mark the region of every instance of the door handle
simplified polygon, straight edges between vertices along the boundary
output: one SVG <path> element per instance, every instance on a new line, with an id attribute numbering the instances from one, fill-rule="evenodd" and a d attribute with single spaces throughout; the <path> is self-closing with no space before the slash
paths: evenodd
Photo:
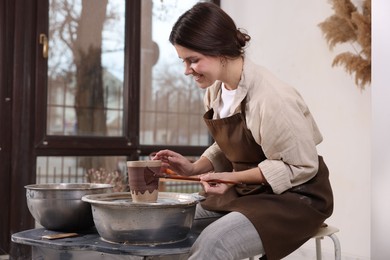
<path id="1" fill-rule="evenodd" d="M 49 50 L 48 41 L 48 37 L 45 35 L 47 34 L 41 33 L 39 37 L 39 43 L 43 45 L 42 52 L 42 54 L 43 58 L 47 59 L 48 57 L 48 48 Z"/>

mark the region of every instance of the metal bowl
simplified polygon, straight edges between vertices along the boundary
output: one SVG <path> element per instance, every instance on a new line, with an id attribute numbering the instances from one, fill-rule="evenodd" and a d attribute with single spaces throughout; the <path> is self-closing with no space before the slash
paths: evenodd
<path id="1" fill-rule="evenodd" d="M 25 186 L 26 190 L 27 204 L 30 212 L 36 221 L 46 229 L 60 231 L 76 231 L 89 229 L 94 226 L 90 203 L 82 202 L 81 198 L 85 195 L 107 193 L 112 191 L 112 185 L 108 184 L 80 183 L 60 183 L 58 184 L 34 184 Z"/>
<path id="2" fill-rule="evenodd" d="M 97 230 L 103 240 L 116 243 L 135 244 L 160 244 L 178 242 L 186 239 L 192 225 L 194 217 L 196 205 L 199 199 L 196 195 L 179 193 L 163 192 L 159 192 L 157 202 L 149 203 L 139 203 L 133 202 L 129 192 L 118 193 L 95 195 L 87 195 L 82 198 L 83 201 L 91 203 L 94 222 Z"/>

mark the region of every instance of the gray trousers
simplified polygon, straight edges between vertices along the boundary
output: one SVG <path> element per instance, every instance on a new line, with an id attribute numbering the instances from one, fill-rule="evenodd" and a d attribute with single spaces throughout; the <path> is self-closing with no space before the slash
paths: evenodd
<path id="1" fill-rule="evenodd" d="M 201 232 L 191 249 L 188 260 L 215 260 L 219 259 L 228 260 L 238 260 L 257 255 L 265 255 L 261 239 L 252 223 L 242 214 L 238 212 L 233 212 L 226 214 L 222 214 L 215 212 L 204 210 L 199 203 L 196 208 L 195 219 L 193 225 L 193 229 Z"/>

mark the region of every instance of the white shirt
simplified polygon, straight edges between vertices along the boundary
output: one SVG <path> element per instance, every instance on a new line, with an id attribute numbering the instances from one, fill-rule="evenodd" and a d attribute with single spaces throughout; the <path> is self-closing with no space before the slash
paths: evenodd
<path id="1" fill-rule="evenodd" d="M 220 118 L 224 118 L 229 116 L 230 114 L 231 107 L 233 103 L 234 97 L 236 92 L 236 88 L 235 90 L 230 90 L 226 89 L 225 85 L 222 82 L 221 91 L 222 89 L 220 105 L 218 108 L 218 113 Z"/>

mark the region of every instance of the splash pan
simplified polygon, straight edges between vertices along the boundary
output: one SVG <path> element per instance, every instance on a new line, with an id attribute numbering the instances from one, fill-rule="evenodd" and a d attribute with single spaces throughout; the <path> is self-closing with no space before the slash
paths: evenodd
<path id="1" fill-rule="evenodd" d="M 199 195 L 191 194 L 164 192 L 159 192 L 157 202 L 149 203 L 143 203 L 133 202 L 129 191 L 122 193 L 100 194 L 83 196 L 82 200 L 91 204 L 94 223 L 99 234 L 103 240 L 114 243 L 137 244 L 137 245 L 173 243 L 186 239 L 191 228 L 194 218 L 196 205 L 201 198 Z"/>

